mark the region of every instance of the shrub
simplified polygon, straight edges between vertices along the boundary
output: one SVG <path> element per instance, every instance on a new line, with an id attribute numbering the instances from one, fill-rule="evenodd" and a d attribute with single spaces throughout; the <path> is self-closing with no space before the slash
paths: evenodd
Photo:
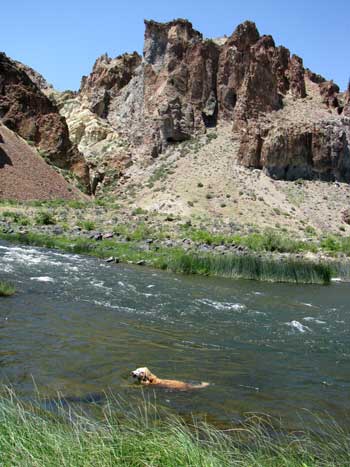
<path id="1" fill-rule="evenodd" d="M 209 133 L 207 136 L 207 138 L 209 141 L 217 139 L 218 136 L 217 133 Z"/>
<path id="2" fill-rule="evenodd" d="M 11 219 L 12 221 L 13 222 L 23 226 L 29 225 L 30 223 L 28 217 L 21 213 L 13 211 L 4 211 L 2 214 L 4 218 Z"/>
<path id="3" fill-rule="evenodd" d="M 84 220 L 86 221 L 82 221 L 78 222 L 78 226 L 82 228 L 83 230 L 90 231 L 94 230 L 96 227 L 96 223 L 90 220 Z"/>
<path id="4" fill-rule="evenodd" d="M 36 215 L 35 217 L 35 221 L 37 225 L 52 225 L 56 224 L 56 221 L 54 217 L 50 212 L 46 211 L 39 211 Z"/>
<path id="5" fill-rule="evenodd" d="M 305 233 L 311 236 L 315 236 L 316 235 L 316 231 L 314 227 L 310 226 L 306 226 L 305 231 Z"/>
<path id="6" fill-rule="evenodd" d="M 148 214 L 148 212 L 140 207 L 137 208 L 136 208 L 132 211 L 132 215 L 144 215 Z"/>

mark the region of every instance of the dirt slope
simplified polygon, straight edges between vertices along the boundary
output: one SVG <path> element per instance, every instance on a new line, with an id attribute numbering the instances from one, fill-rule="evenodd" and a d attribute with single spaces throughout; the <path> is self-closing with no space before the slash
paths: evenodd
<path id="1" fill-rule="evenodd" d="M 170 213 L 176 216 L 191 219 L 193 224 L 220 231 L 236 231 L 238 227 L 247 230 L 258 226 L 261 230 L 268 227 L 286 229 L 300 236 L 307 236 L 310 227 L 321 233 L 334 233 L 350 235 L 350 226 L 343 220 L 343 214 L 350 204 L 350 185 L 345 183 L 300 180 L 293 182 L 272 179 L 261 170 L 252 170 L 241 166 L 236 160 L 240 141 L 232 139 L 232 131 L 230 126 L 222 127 L 209 131 L 207 135 L 181 144 L 176 151 L 171 150 L 160 157 L 150 166 L 137 168 L 135 163 L 126 173 L 125 184 L 120 189 L 118 200 L 132 207 L 144 209 L 151 213 Z"/>
<path id="2" fill-rule="evenodd" d="M 63 199 L 75 199 L 83 196 L 80 192 L 68 183 L 65 179 L 43 160 L 34 148 L 30 146 L 27 142 L 0 123 L 0 199 L 33 200 L 47 200 L 60 198 Z"/>

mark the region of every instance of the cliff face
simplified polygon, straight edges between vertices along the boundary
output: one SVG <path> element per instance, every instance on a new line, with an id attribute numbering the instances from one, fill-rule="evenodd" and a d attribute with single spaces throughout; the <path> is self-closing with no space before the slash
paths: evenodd
<path id="1" fill-rule="evenodd" d="M 35 144 L 46 156 L 52 164 L 60 168 L 72 171 L 89 190 L 89 172 L 83 156 L 70 141 L 68 129 L 65 119 L 60 115 L 58 109 L 30 78 L 26 72 L 26 67 L 11 60 L 4 54 L 0 52 L 0 120 L 3 124 L 26 140 Z M 41 76 L 31 70 L 33 77 Z"/>
<path id="2" fill-rule="evenodd" d="M 248 21 L 238 26 L 230 37 L 218 40 L 206 40 L 188 21 L 180 19 L 164 24 L 146 20 L 143 60 L 137 53 L 128 54 L 112 59 L 105 55 L 98 59 L 91 74 L 83 79 L 79 93 L 60 103 L 61 112 L 66 118 L 74 140 L 86 156 L 96 176 L 104 179 L 104 183 L 119 181 L 130 165 L 147 166 L 161 153 L 176 148 L 176 144 L 205 133 L 211 127 L 232 126 L 232 142 L 232 154 L 243 166 L 262 169 L 274 178 L 292 180 L 298 178 L 350 181 L 350 157 L 349 153 L 350 121 L 349 93 L 342 95 L 335 84 L 304 68 L 302 60 L 283 46 L 276 47 L 272 36 L 260 36 L 254 23 Z M 116 171 L 112 179 L 108 173 L 111 167 Z"/>

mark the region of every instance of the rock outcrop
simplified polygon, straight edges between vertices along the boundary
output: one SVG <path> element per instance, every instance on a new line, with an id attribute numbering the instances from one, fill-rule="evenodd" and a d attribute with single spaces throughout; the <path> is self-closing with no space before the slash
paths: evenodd
<path id="1" fill-rule="evenodd" d="M 345 96 L 345 101 L 344 108 L 343 112 L 345 116 L 350 117 L 350 82 L 349 82 L 347 91 L 346 92 L 344 98 Z"/>
<path id="2" fill-rule="evenodd" d="M 282 46 L 276 46 L 271 35 L 260 36 L 255 24 L 249 21 L 239 25 L 231 36 L 215 40 L 207 40 L 186 20 L 180 19 L 165 23 L 146 21 L 143 59 L 136 53 L 123 55 L 114 59 L 104 55 L 97 60 L 90 76 L 83 78 L 79 93 L 64 99 L 58 97 L 61 113 L 66 117 L 73 140 L 86 157 L 98 184 L 102 179 L 104 185 L 121 180 L 127 168 L 136 163 L 139 168 L 151 164 L 155 157 L 166 150 L 176 149 L 176 144 L 206 132 L 208 127 L 232 126 L 233 147 L 239 142 L 238 159 L 243 166 L 263 169 L 272 177 L 285 179 L 306 178 L 350 181 L 349 162 L 349 136 L 350 94 L 341 95 L 336 84 L 304 68 L 302 59 Z"/>
<path id="3" fill-rule="evenodd" d="M 320 121 L 316 123 L 293 123 L 289 126 L 283 127 L 274 126 L 269 128 L 263 128 L 253 125 L 242 138 L 241 146 L 239 154 L 243 165 L 256 168 L 262 168 L 272 177 L 276 179 L 294 180 L 299 179 L 318 179 L 326 181 L 336 180 L 343 181 L 350 181 L 350 155 L 349 151 L 350 131 L 350 119 L 343 118 L 340 122 L 336 120 L 330 121 Z"/>
<path id="4" fill-rule="evenodd" d="M 136 51 L 132 54 L 124 54 L 112 60 L 107 54 L 102 55 L 95 63 L 91 74 L 82 78 L 80 90 L 80 95 L 83 96 L 83 102 L 87 108 L 100 117 L 107 117 L 109 109 L 109 104 L 111 100 L 116 97 L 121 89 L 129 83 L 136 69 L 141 64 L 141 57 Z"/>
<path id="5" fill-rule="evenodd" d="M 30 70 L 9 59 L 5 54 L 0 53 L 0 121 L 10 129 L 26 140 L 36 145 L 50 162 L 59 168 L 72 171 L 79 179 L 87 191 L 89 190 L 89 172 L 83 156 L 70 141 L 68 129 L 65 119 L 60 115 L 58 109 L 30 78 L 26 72 Z"/>

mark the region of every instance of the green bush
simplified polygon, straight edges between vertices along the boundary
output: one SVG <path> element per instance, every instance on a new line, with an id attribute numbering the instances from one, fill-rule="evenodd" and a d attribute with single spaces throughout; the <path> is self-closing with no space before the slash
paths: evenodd
<path id="1" fill-rule="evenodd" d="M 342 253 L 348 256 L 350 256 L 350 237 L 332 236 L 328 236 L 322 240 L 321 243 L 321 248 L 327 252 L 336 254 L 337 253 Z"/>
<path id="2" fill-rule="evenodd" d="M 2 214 L 3 218 L 9 219 L 9 220 L 22 226 L 25 226 L 30 224 L 30 221 L 28 217 L 21 213 L 13 211 L 4 211 Z"/>
<path id="3" fill-rule="evenodd" d="M 35 223 L 38 225 L 52 225 L 56 224 L 56 221 L 54 217 L 50 212 L 46 211 L 40 211 L 36 214 L 35 219 Z"/>
<path id="4" fill-rule="evenodd" d="M 145 210 L 140 207 L 137 207 L 139 208 L 135 208 L 132 212 L 132 215 L 144 215 L 148 214 L 148 211 Z"/>
<path id="5" fill-rule="evenodd" d="M 95 230 L 96 226 L 95 222 L 94 222 L 91 220 L 84 220 L 86 221 L 82 221 L 78 222 L 78 226 L 80 227 L 84 230 L 89 231 Z"/>

